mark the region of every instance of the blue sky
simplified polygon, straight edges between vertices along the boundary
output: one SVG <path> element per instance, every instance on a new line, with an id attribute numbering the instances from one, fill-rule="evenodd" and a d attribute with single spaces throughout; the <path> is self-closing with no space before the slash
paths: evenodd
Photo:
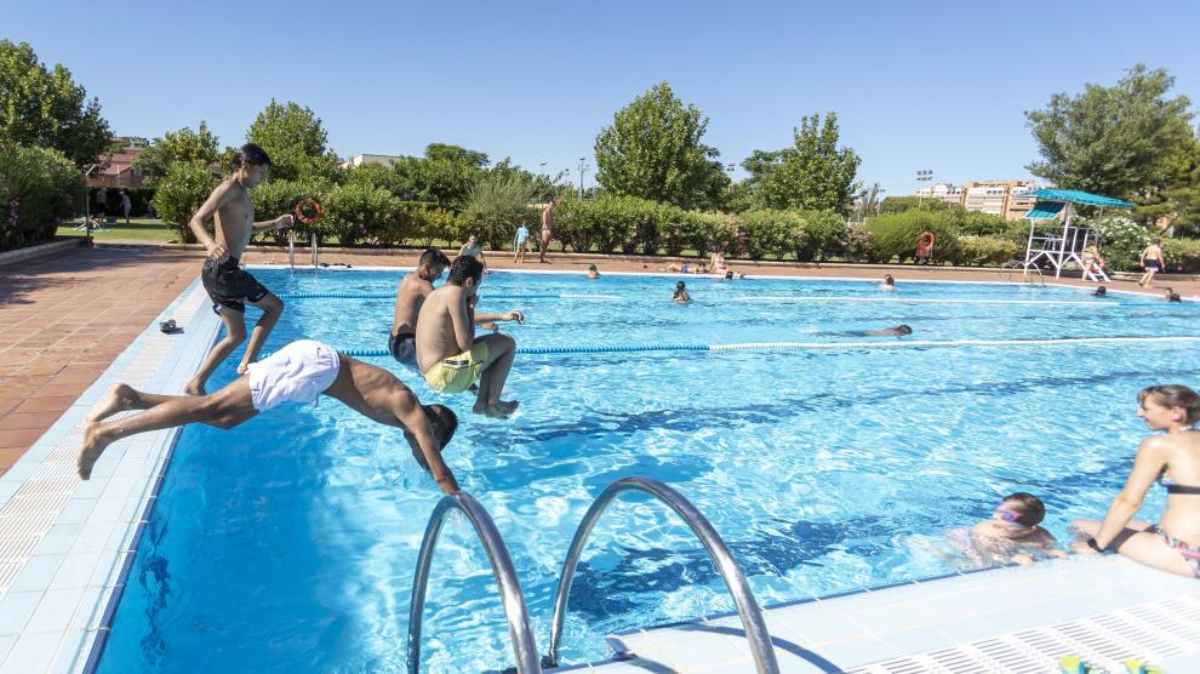
<path id="1" fill-rule="evenodd" d="M 1200 109 L 1199 2 L 1057 2 L 1026 4 L 863 2 L 848 3 L 582 2 L 238 2 L 201 3 L 132 2 L 120 7 L 68 2 L 7 4 L 0 12 L 0 37 L 31 43 L 45 63 L 65 63 L 92 95 L 97 95 L 115 133 L 151 137 L 205 120 L 225 144 L 241 144 L 248 124 L 272 97 L 308 105 L 324 120 L 332 147 L 343 156 L 361 153 L 418 154 L 431 140 L 464 145 L 536 170 L 543 160 L 548 173 L 570 167 L 573 181 L 579 156 L 591 158 L 594 137 L 620 107 L 654 84 L 666 79 L 684 101 L 698 105 L 710 119 L 706 142 L 720 149 L 723 162 L 741 162 L 752 150 L 784 147 L 803 114 L 837 111 L 844 141 L 862 155 L 861 179 L 880 182 L 892 194 L 911 194 L 915 169 L 931 168 L 939 180 L 1021 178 L 1036 153 L 1022 111 L 1043 106 L 1055 91 L 1078 92 L 1085 82 L 1113 83 L 1135 62 L 1166 68 L 1178 78 L 1175 92 L 1189 96 Z"/>

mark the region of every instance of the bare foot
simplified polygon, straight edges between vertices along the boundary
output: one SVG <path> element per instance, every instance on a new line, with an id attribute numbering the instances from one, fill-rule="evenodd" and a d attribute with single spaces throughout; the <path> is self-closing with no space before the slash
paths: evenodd
<path id="1" fill-rule="evenodd" d="M 89 424 L 98 422 L 116 413 L 134 408 L 133 404 L 136 398 L 136 392 L 126 384 L 119 383 L 112 386 L 102 401 L 94 408 L 86 420 Z"/>
<path id="2" fill-rule="evenodd" d="M 89 480 L 94 465 L 107 447 L 109 442 L 104 440 L 99 429 L 101 424 L 97 422 L 90 422 L 85 432 L 84 443 L 77 458 L 77 472 L 81 479 Z"/>
<path id="3" fill-rule="evenodd" d="M 484 405 L 478 402 L 474 405 L 473 412 L 494 418 L 508 418 L 519 406 L 519 401 L 498 401 L 491 405 Z"/>
<path id="4" fill-rule="evenodd" d="M 196 379 L 191 379 L 184 388 L 184 392 L 188 395 L 195 396 L 202 396 L 206 395 L 204 384 Z"/>
<path id="5" fill-rule="evenodd" d="M 243 362 L 238 365 L 237 369 L 237 373 L 239 376 L 247 374 L 248 369 L 248 363 Z"/>

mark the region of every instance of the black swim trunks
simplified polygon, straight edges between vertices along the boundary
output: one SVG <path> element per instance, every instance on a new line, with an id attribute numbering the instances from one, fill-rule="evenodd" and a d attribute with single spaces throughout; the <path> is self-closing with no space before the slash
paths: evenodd
<path id="1" fill-rule="evenodd" d="M 416 366 L 415 335 L 410 333 L 401 333 L 389 336 L 389 351 L 396 361 L 404 364 Z"/>
<path id="2" fill-rule="evenodd" d="M 238 258 L 230 257 L 219 263 L 211 259 L 205 261 L 201 275 L 203 286 L 214 303 L 213 310 L 219 313 L 222 306 L 244 313 L 245 309 L 245 302 L 255 303 L 263 299 L 270 292 L 250 274 L 240 268 Z"/>

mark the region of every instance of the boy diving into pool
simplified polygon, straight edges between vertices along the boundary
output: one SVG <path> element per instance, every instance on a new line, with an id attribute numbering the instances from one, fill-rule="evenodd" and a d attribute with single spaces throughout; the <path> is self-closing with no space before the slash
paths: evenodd
<path id="1" fill-rule="evenodd" d="M 249 343 L 237 369 L 238 374 L 245 374 L 283 311 L 283 302 L 239 266 L 239 259 L 254 233 L 270 229 L 285 229 L 293 224 L 292 215 L 282 215 L 270 221 L 253 222 L 254 209 L 248 191 L 265 179 L 271 163 L 269 156 L 261 147 L 248 142 L 236 155 L 234 173 L 214 189 L 189 222 L 189 227 L 208 253 L 201 272 L 201 280 L 226 328 L 226 336 L 212 348 L 197 372 L 184 388 L 189 395 L 204 395 L 206 381 L 218 365 L 245 340 L 245 304 L 249 303 L 262 310 L 263 314 L 252 331 Z M 205 223 L 211 219 L 214 223 L 215 238 L 206 231 Z"/>
<path id="2" fill-rule="evenodd" d="M 434 390 L 441 393 L 460 393 L 467 390 L 478 378 L 480 383 L 473 412 L 493 417 L 508 417 L 520 404 L 516 401 L 501 401 L 500 396 L 515 357 L 515 341 L 508 335 L 496 333 L 475 338 L 474 326 L 477 321 L 494 320 L 524 320 L 519 311 L 493 315 L 475 315 L 476 291 L 483 275 L 483 265 L 473 256 L 460 256 L 453 261 L 446 284 L 429 294 L 419 312 L 416 329 L 416 345 L 417 361 L 426 383 Z"/>
<path id="3" fill-rule="evenodd" d="M 451 494 L 460 488 L 440 455 L 455 433 L 458 417 L 442 405 L 421 405 L 416 395 L 388 371 L 341 354 L 328 345 L 312 340 L 297 340 L 260 362 L 250 363 L 245 374 L 213 394 L 198 396 L 159 395 L 139 391 L 123 383 L 114 385 L 87 419 L 84 440 L 76 461 L 79 477 L 89 479 L 94 465 L 109 445 L 131 435 L 198 422 L 228 430 L 271 408 L 286 402 L 312 403 L 322 394 L 330 396 L 375 422 L 402 429 L 416 461 L 430 471 L 443 493 Z M 129 410 L 146 410 L 141 414 L 105 421 L 114 414 Z"/>

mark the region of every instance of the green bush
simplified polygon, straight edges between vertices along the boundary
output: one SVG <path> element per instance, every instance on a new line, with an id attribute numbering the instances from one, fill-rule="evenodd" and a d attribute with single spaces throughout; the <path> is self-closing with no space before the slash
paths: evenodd
<path id="1" fill-rule="evenodd" d="M 378 243 L 389 226 L 398 216 L 403 208 L 402 202 L 386 189 L 359 183 L 343 185 L 329 193 L 324 204 L 324 216 L 321 221 L 322 230 L 336 236 L 342 246 L 355 246 L 368 239 Z"/>
<path id="2" fill-rule="evenodd" d="M 255 221 L 264 221 L 273 219 L 281 215 L 294 213 L 295 206 L 303 199 L 314 199 L 324 207 L 328 200 L 327 196 L 334 190 L 333 184 L 317 179 L 305 179 L 300 181 L 284 180 L 271 180 L 261 184 L 253 190 L 251 197 L 255 210 Z M 307 241 L 311 232 L 315 231 L 319 234 L 329 234 L 327 221 L 324 217 L 312 225 L 306 225 L 296 220 L 294 227 L 298 239 Z M 282 244 L 288 240 L 287 230 L 269 230 L 259 235 Z"/>
<path id="3" fill-rule="evenodd" d="M 901 262 L 907 259 L 914 259 L 917 237 L 924 231 L 931 231 L 937 236 L 933 254 L 933 260 L 956 260 L 960 253 L 954 217 L 950 212 L 913 209 L 896 213 L 884 214 L 868 219 L 865 226 L 871 235 L 872 247 L 877 260 L 887 262 L 896 257 Z"/>
<path id="4" fill-rule="evenodd" d="M 1009 221 L 1001 216 L 986 213 L 967 211 L 963 209 L 954 209 L 947 212 L 954 215 L 957 220 L 957 230 L 960 235 L 991 236 L 1003 235 L 1009 229 Z M 1027 227 L 1027 221 L 1021 220 L 1023 224 Z"/>
<path id="5" fill-rule="evenodd" d="M 843 253 L 846 259 L 852 261 L 865 261 L 871 263 L 876 263 L 880 261 L 878 252 L 875 250 L 871 233 L 864 225 L 848 225 Z"/>
<path id="6" fill-rule="evenodd" d="M 797 234 L 803 231 L 804 221 L 795 211 L 767 209 L 757 209 L 740 214 L 737 218 L 739 229 L 739 241 L 744 249 L 740 251 L 754 260 L 759 260 L 767 256 L 781 258 L 792 246 Z"/>
<path id="7" fill-rule="evenodd" d="M 64 219 L 72 217 L 86 197 L 81 172 L 58 150 L 0 143 L 0 251 L 32 245 L 53 239 L 58 225 Z"/>
<path id="8" fill-rule="evenodd" d="M 186 162 L 175 162 L 168 167 L 167 174 L 158 181 L 153 203 L 156 211 L 164 222 L 175 225 L 184 243 L 195 243 L 196 239 L 188 225 L 191 218 L 219 183 L 221 179 L 202 164 Z"/>
<path id="9" fill-rule="evenodd" d="M 801 214 L 803 225 L 801 229 L 793 232 L 792 251 L 798 261 L 824 260 L 838 254 L 844 254 L 848 249 L 850 233 L 847 223 L 841 215 L 832 211 L 809 211 Z"/>
<path id="10" fill-rule="evenodd" d="M 1166 266 L 1171 272 L 1194 273 L 1200 273 L 1200 239 L 1164 239 L 1162 245 Z"/>
<path id="11" fill-rule="evenodd" d="M 499 248 L 512 241 L 519 225 L 523 224 L 532 229 L 538 222 L 539 212 L 530 206 L 534 193 L 534 185 L 525 176 L 517 173 L 492 173 L 484 176 L 471 187 L 462 212 L 462 223 L 467 229 L 462 238 L 474 234 L 480 242 L 491 248 Z"/>
<path id="12" fill-rule="evenodd" d="M 1024 247 L 1009 239 L 992 236 L 980 236 L 966 235 L 959 238 L 960 253 L 953 261 L 954 264 L 970 266 L 998 266 L 1016 259 L 1022 255 Z"/>
<path id="13" fill-rule="evenodd" d="M 1140 270 L 1140 253 L 1151 242 L 1151 235 L 1145 228 L 1127 217 L 1119 215 L 1112 215 L 1099 218 L 1092 219 L 1076 218 L 1072 224 L 1091 228 L 1101 236 L 1101 254 L 1110 270 L 1131 271 Z"/>

